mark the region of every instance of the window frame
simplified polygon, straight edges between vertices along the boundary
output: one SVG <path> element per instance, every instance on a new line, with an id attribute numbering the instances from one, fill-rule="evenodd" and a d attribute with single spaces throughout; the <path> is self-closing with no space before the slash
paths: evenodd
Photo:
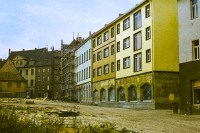
<path id="1" fill-rule="evenodd" d="M 146 63 L 152 62 L 151 61 L 151 49 L 147 49 L 149 50 L 146 50 Z"/>
<path id="2" fill-rule="evenodd" d="M 111 45 L 111 55 L 114 55 L 115 54 L 115 50 L 114 45 L 115 44 Z"/>
<path id="3" fill-rule="evenodd" d="M 109 73 L 109 64 L 105 64 L 107 65 L 104 65 L 104 75 Z"/>
<path id="4" fill-rule="evenodd" d="M 149 27 L 151 26 L 147 27 L 145 31 L 146 31 L 146 40 L 152 39 L 151 38 L 151 27 Z"/>
<path id="5" fill-rule="evenodd" d="M 192 50 L 193 59 L 194 61 L 199 60 L 200 60 L 200 49 L 199 51 L 200 47 L 199 40 L 196 40 L 192 41 L 193 52 Z M 197 54 L 197 55 L 196 56 L 196 54 Z"/>
<path id="6" fill-rule="evenodd" d="M 117 24 L 117 34 L 120 34 L 120 24 L 121 23 Z"/>
<path id="7" fill-rule="evenodd" d="M 123 29 L 124 31 L 128 29 L 129 27 L 130 29 L 130 17 L 126 18 L 123 22 Z"/>
<path id="8" fill-rule="evenodd" d="M 149 3 L 146 7 L 145 5 L 145 16 L 146 18 L 150 17 L 151 13 L 150 8 L 151 10 L 150 5 Z"/>
<path id="9" fill-rule="evenodd" d="M 111 29 L 111 38 L 113 38 L 115 34 L 115 31 L 113 26 Z"/>
<path id="10" fill-rule="evenodd" d="M 100 52 L 97 52 L 97 61 L 100 61 L 102 58 L 102 51 L 98 51 Z"/>
<path id="11" fill-rule="evenodd" d="M 133 39 L 134 45 L 134 51 L 136 51 L 142 49 L 142 32 L 140 31 L 136 33 L 133 35 L 133 37 L 134 41 Z M 135 39 L 137 39 L 139 38 L 137 38 L 140 33 L 140 39 L 139 37 L 140 41 L 140 45 L 139 47 L 138 40 Z M 137 41 L 137 45 L 136 43 Z M 136 48 L 136 46 L 137 46 L 137 47 Z"/>
<path id="12" fill-rule="evenodd" d="M 130 67 L 130 56 L 123 58 L 123 69 L 131 68 Z M 128 65 L 127 66 L 127 61 L 128 61 Z M 127 60 L 127 59 L 128 59 L 128 60 Z"/>
<path id="13" fill-rule="evenodd" d="M 115 70 L 115 66 L 113 61 L 111 64 L 111 72 L 114 72 Z"/>
<path id="14" fill-rule="evenodd" d="M 108 40 L 109 40 L 109 31 L 106 31 L 104 34 L 104 42 Z"/>
<path id="15" fill-rule="evenodd" d="M 134 72 L 137 72 L 142 71 L 142 53 L 140 52 L 136 54 L 134 54 Z M 139 69 L 138 66 L 138 62 L 139 64 Z M 140 57 L 137 56 L 141 55 L 140 56 Z"/>
<path id="16" fill-rule="evenodd" d="M 117 44 L 117 52 L 120 52 L 120 41 L 118 41 Z"/>
<path id="17" fill-rule="evenodd" d="M 120 60 L 117 60 L 117 71 L 120 71 Z"/>
<path id="18" fill-rule="evenodd" d="M 191 10 L 191 19 L 195 19 L 198 18 L 198 0 L 196 0 L 196 3 L 194 3 L 195 1 L 194 0 L 190 0 Z"/>
<path id="19" fill-rule="evenodd" d="M 101 44 L 102 44 L 102 36 L 101 35 L 97 37 L 97 46 Z"/>
<path id="20" fill-rule="evenodd" d="M 109 47 L 108 47 L 104 49 L 104 58 L 107 58 L 109 55 Z"/>
<path id="21" fill-rule="evenodd" d="M 133 16 L 134 20 L 134 30 L 136 30 L 142 27 L 142 17 L 141 10 L 137 11 L 136 14 L 135 12 Z M 138 23 L 138 21 L 139 21 L 139 22 Z"/>
<path id="22" fill-rule="evenodd" d="M 102 74 L 102 67 L 98 67 L 97 70 L 97 76 L 101 76 Z"/>
<path id="23" fill-rule="evenodd" d="M 130 40 L 130 36 L 124 39 L 123 40 L 123 50 L 124 50 L 130 47 Z M 127 46 L 127 39 L 128 41 L 129 39 L 128 43 L 129 42 Z"/>

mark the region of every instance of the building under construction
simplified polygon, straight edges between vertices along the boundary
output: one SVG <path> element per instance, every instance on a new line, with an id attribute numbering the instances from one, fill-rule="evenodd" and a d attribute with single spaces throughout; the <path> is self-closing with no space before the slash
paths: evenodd
<path id="1" fill-rule="evenodd" d="M 84 40 L 80 37 L 77 37 L 79 38 L 73 40 L 70 44 L 64 44 L 62 39 L 61 41 L 61 99 L 65 101 L 76 101 L 75 84 L 75 48 Z"/>

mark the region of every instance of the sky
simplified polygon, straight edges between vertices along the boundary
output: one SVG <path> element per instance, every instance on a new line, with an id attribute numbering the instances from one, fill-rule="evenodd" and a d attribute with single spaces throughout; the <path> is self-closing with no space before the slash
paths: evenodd
<path id="1" fill-rule="evenodd" d="M 143 0 L 0 0 L 0 58 L 6 59 L 8 55 L 9 48 L 12 51 L 21 51 L 22 49 L 29 50 L 37 48 L 41 48 L 48 47 L 49 50 L 53 45 L 55 49 L 60 50 L 61 44 L 62 39 L 66 45 L 73 40 L 73 36 L 75 39 L 77 36 L 85 38 L 89 37 L 89 32 L 93 33 L 101 29 L 104 25 L 109 23 L 119 16 L 119 14 L 127 12 L 137 4 Z"/>

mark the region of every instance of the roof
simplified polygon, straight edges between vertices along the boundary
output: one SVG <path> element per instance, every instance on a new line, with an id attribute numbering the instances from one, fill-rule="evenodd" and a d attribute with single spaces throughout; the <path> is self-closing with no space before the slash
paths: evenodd
<path id="1" fill-rule="evenodd" d="M 21 56 L 27 60 L 28 62 L 26 66 L 27 67 L 43 66 L 50 65 L 52 64 L 51 55 L 52 52 L 47 50 L 46 48 L 42 48 L 40 49 L 28 50 L 16 51 L 12 51 L 8 58 L 8 59 L 12 60 L 17 56 Z M 33 61 L 33 63 L 29 63 L 32 61 Z"/>
<path id="2" fill-rule="evenodd" d="M 5 64 L 4 64 L 0 70 L 0 80 L 4 80 L 15 81 L 25 81 L 25 80 L 18 71 L 13 64 L 9 58 Z"/>

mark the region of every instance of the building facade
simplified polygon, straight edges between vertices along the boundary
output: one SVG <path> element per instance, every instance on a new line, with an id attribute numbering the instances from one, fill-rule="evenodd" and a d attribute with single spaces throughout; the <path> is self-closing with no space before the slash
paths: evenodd
<path id="1" fill-rule="evenodd" d="M 76 97 L 77 101 L 86 104 L 91 104 L 92 102 L 92 91 L 91 74 L 91 38 L 89 37 L 86 39 L 76 48 L 75 55 L 76 58 L 74 59 L 76 60 L 75 65 L 76 83 Z"/>
<path id="2" fill-rule="evenodd" d="M 199 51 L 200 29 L 200 16 L 199 18 L 200 12 L 199 8 L 200 6 L 200 1 L 198 0 L 179 0 L 178 3 L 178 9 L 179 31 L 179 58 L 180 66 L 179 64 L 180 70 L 180 109 L 181 113 L 188 114 L 200 113 L 200 71 L 197 69 L 200 65 L 199 55 L 200 55 Z"/>
<path id="3" fill-rule="evenodd" d="M 70 44 L 64 44 L 62 40 L 61 43 L 61 99 L 65 101 L 76 101 L 76 93 L 75 78 L 75 48 L 84 40 L 80 37 L 77 37 L 79 38 L 73 40 Z"/>
<path id="4" fill-rule="evenodd" d="M 116 63 L 115 62 L 115 54 L 116 54 L 115 50 L 116 46 L 115 39 L 115 25 L 114 21 L 108 24 L 97 32 L 93 34 L 92 39 L 92 72 L 93 78 L 92 76 L 93 98 L 94 104 L 109 106 L 116 102 L 115 95 L 115 73 L 116 75 L 115 67 Z"/>
<path id="5" fill-rule="evenodd" d="M 0 68 L 0 98 L 26 98 L 26 83 L 27 83 L 25 79 L 23 78 L 19 72 L 15 67 L 11 61 L 11 60 L 8 59 L 4 65 Z"/>
<path id="6" fill-rule="evenodd" d="M 178 56 L 178 38 L 177 1 L 175 0 L 164 1 L 154 0 L 149 1 L 145 0 L 124 14 L 120 14 L 120 16 L 112 22 L 104 27 L 93 35 L 93 43 L 92 47 L 93 55 L 93 83 L 94 103 L 101 105 L 132 108 L 148 109 L 171 108 L 174 102 L 179 102 L 179 94 L 178 90 L 179 86 L 179 68 L 178 64 L 179 60 Z M 112 52 L 113 46 L 114 48 L 114 52 Z"/>

